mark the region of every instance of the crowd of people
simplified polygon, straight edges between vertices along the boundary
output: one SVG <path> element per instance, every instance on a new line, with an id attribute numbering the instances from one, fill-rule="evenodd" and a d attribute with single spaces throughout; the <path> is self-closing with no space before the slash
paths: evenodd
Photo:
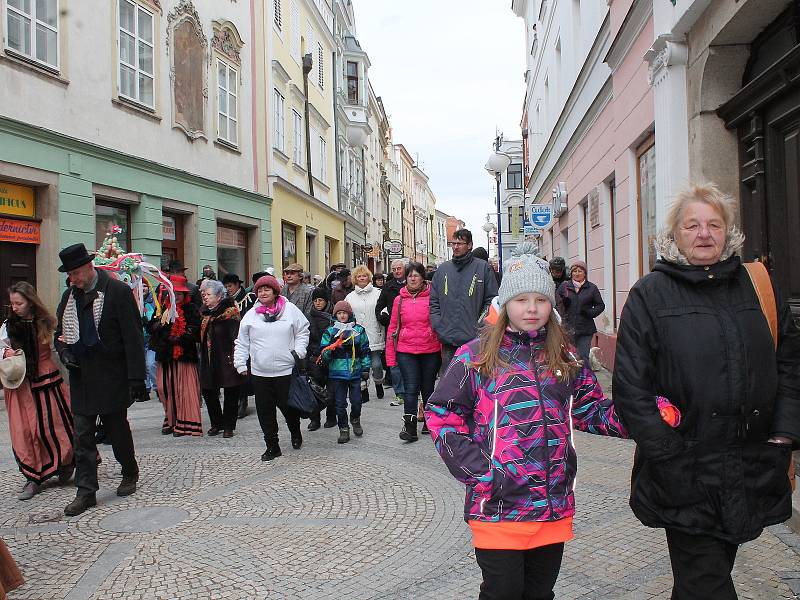
<path id="1" fill-rule="evenodd" d="M 148 297 L 160 310 L 145 310 L 144 321 L 128 287 L 93 266 L 92 257 L 80 243 L 59 254 L 70 283 L 53 317 L 28 283 L 10 288 L 12 313 L 0 329 L 1 371 L 15 457 L 26 482 L 18 498 L 29 501 L 51 476 L 66 484 L 75 472 L 76 497 L 63 511 L 76 516 L 94 505 L 98 488 L 96 434 L 101 425 L 123 470 L 118 496 L 135 493 L 139 472 L 126 410 L 136 401 L 146 400 L 154 387 L 164 408 L 163 435 L 202 436 L 201 397 L 211 425 L 206 435 L 231 438 L 252 394 L 266 447 L 261 457 L 266 462 L 281 456 L 277 411 L 282 412 L 294 450 L 302 448 L 301 414 L 288 402 L 293 377 L 304 373 L 322 402 L 310 416 L 307 431 L 337 427 L 339 445 L 365 434 L 363 407 L 370 399 L 370 381 L 379 400 L 389 385 L 404 413 L 399 438 L 409 444 L 428 433 L 449 470 L 467 489 L 465 512 L 482 575 L 481 599 L 552 598 L 566 541 L 572 539 L 577 463 L 572 430 L 636 440 L 630 507 L 645 526 L 664 528 L 675 580 L 673 599 L 736 598 L 731 573 L 738 545 L 759 536 L 764 527 L 789 518 L 791 449 L 800 443 L 800 333 L 781 294 L 740 260 L 741 243 L 732 201 L 712 185 L 692 187 L 677 198 L 657 243 L 660 257 L 653 271 L 633 285 L 621 316 L 614 373 L 614 400 L 604 394 L 590 365 L 590 350 L 596 319 L 606 308 L 585 262 L 538 258 L 531 243 L 522 243 L 502 265 L 493 266 L 465 228 L 453 233 L 452 258 L 437 267 L 403 259 L 392 261 L 390 274 L 374 274 L 365 266 L 334 265 L 325 277 L 312 277 L 298 264 L 288 264 L 277 279 L 274 272 L 256 272 L 248 289 L 236 274 L 226 273 L 220 282 L 209 265 L 196 285 L 187 281 L 181 263 L 169 265 L 175 307 L 155 288 Z M 51 340 L 70 378 L 67 387 L 52 354 Z"/>

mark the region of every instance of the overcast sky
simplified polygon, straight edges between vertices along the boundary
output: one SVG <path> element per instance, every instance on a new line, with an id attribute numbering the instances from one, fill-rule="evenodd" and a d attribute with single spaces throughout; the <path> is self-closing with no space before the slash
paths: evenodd
<path id="1" fill-rule="evenodd" d="M 496 128 L 503 132 L 506 139 L 520 139 L 519 125 L 525 89 L 524 82 L 525 59 L 524 22 L 511 11 L 511 0 L 353 0 L 358 40 L 371 59 L 369 76 L 376 94 L 382 97 L 393 131 L 394 142 L 404 144 L 430 178 L 429 184 L 437 198 L 437 209 L 464 220 L 473 232 L 476 246 L 486 246 L 486 236 L 480 228 L 489 212 L 495 212 L 494 183 L 483 167 L 491 151 Z"/>

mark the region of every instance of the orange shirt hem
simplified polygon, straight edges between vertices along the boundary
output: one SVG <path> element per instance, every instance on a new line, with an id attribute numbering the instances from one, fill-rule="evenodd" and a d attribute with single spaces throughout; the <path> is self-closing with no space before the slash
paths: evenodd
<path id="1" fill-rule="evenodd" d="M 533 521 L 527 522 L 509 521 L 489 522 L 470 520 L 469 524 L 473 535 L 473 547 L 484 549 L 525 550 L 568 541 L 574 538 L 573 529 L 573 517 L 568 517 L 557 521 L 539 522 Z"/>

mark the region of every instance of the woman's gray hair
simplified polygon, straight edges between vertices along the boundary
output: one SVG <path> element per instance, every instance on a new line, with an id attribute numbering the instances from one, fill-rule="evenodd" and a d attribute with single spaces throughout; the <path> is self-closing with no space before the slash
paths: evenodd
<path id="1" fill-rule="evenodd" d="M 220 281 L 216 280 L 206 279 L 201 283 L 200 287 L 200 291 L 202 292 L 207 290 L 215 295 L 216 297 L 221 298 L 225 296 L 226 291 L 224 285 Z"/>

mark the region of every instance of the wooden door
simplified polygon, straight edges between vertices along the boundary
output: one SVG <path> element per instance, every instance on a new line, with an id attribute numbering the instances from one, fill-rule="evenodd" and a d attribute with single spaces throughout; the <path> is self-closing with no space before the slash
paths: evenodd
<path id="1" fill-rule="evenodd" d="M 10 243 L 2 242 L 0 246 L 0 318 L 5 319 L 10 309 L 8 293 L 8 288 L 15 283 L 21 281 L 26 281 L 36 286 L 36 244 Z"/>

